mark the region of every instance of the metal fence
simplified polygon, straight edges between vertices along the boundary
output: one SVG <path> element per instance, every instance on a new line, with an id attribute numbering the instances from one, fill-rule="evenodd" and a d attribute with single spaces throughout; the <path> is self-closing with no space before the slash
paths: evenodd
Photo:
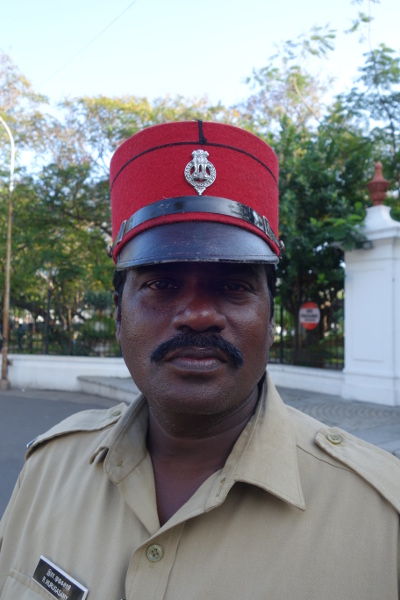
<path id="1" fill-rule="evenodd" d="M 344 332 L 343 299 L 337 298 L 333 305 L 321 307 L 321 317 L 318 326 L 310 331 L 303 328 L 293 315 L 284 310 L 277 299 L 275 309 L 275 340 L 270 352 L 270 362 L 283 364 L 339 370 L 344 369 Z"/>
<path id="2" fill-rule="evenodd" d="M 22 298 L 11 303 L 9 353 L 116 357 L 121 356 L 119 345 L 115 338 L 114 312 L 112 292 L 77 294 L 73 297 L 65 298 L 49 291 L 46 298 Z M 344 365 L 343 301 L 338 299 L 333 306 L 324 307 L 321 311 L 321 319 L 317 328 L 311 331 L 304 330 L 289 312 L 283 309 L 277 297 L 275 309 L 275 340 L 270 353 L 270 362 L 283 364 L 342 370 Z"/>
<path id="3" fill-rule="evenodd" d="M 115 329 L 112 293 L 80 294 L 67 298 L 54 295 L 49 291 L 46 298 L 21 298 L 11 303 L 10 314 L 9 353 L 65 355 L 84 356 L 104 356 L 111 357 L 120 356 L 120 348 L 115 338 Z"/>

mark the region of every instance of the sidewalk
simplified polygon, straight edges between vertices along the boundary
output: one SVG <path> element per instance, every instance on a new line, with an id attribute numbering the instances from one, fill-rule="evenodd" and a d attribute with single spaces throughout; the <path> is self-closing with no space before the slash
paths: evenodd
<path id="1" fill-rule="evenodd" d="M 109 407 L 120 402 L 116 394 L 108 398 L 96 394 L 33 390 L 12 390 L 8 392 L 0 392 L 0 516 L 4 510 L 20 470 L 23 466 L 26 444 L 35 437 L 69 415 L 82 410 Z M 400 407 L 391 407 L 356 401 L 347 401 L 335 396 L 278 387 L 279 392 L 286 403 L 304 412 L 330 426 L 337 426 L 400 457 Z M 130 380 L 107 377 L 107 384 L 128 394 L 134 391 L 134 383 Z M 96 384 L 101 384 L 100 377 Z"/>
<path id="2" fill-rule="evenodd" d="M 277 387 L 285 403 L 296 408 L 329 426 L 337 426 L 349 432 L 366 441 L 382 448 L 400 458 L 400 406 L 394 407 L 371 403 L 347 400 L 331 395 Z"/>

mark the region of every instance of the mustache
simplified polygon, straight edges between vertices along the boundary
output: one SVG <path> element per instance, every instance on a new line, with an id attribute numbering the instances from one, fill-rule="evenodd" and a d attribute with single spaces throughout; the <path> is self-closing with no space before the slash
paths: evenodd
<path id="1" fill-rule="evenodd" d="M 244 365 L 244 361 L 243 356 L 239 349 L 219 335 L 211 333 L 208 334 L 192 332 L 179 334 L 168 340 L 159 344 L 150 356 L 151 362 L 157 362 L 162 360 L 170 353 L 179 349 L 194 347 L 197 348 L 212 348 L 220 350 L 225 354 L 233 367 L 237 369 Z"/>

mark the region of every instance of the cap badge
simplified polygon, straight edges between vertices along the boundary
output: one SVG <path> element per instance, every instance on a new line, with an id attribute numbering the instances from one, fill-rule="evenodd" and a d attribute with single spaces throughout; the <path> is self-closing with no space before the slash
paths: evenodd
<path id="1" fill-rule="evenodd" d="M 193 159 L 186 166 L 184 172 L 185 177 L 189 184 L 193 186 L 199 195 L 203 193 L 205 189 L 211 185 L 216 180 L 216 170 L 213 164 L 206 159 L 210 155 L 207 151 L 199 149 L 192 152 Z"/>

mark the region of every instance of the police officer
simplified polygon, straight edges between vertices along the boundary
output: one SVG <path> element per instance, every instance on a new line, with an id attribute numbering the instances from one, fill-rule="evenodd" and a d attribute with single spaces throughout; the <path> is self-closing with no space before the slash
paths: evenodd
<path id="1" fill-rule="evenodd" d="M 275 153 L 263 141 L 242 129 L 216 123 L 184 122 L 151 127 L 130 138 L 116 151 L 111 164 L 111 194 L 114 241 L 108 251 L 115 261 L 115 330 L 127 366 L 141 393 L 128 408 L 124 404 L 105 411 L 89 411 L 73 416 L 34 441 L 1 526 L 0 600 L 56 598 L 187 600 L 266 600 L 317 600 L 335 598 L 373 600 L 398 598 L 400 479 L 399 460 L 339 430 L 332 429 L 284 405 L 265 370 L 273 337 L 273 302 L 276 266 L 281 246 L 278 237 L 278 167 Z"/>

